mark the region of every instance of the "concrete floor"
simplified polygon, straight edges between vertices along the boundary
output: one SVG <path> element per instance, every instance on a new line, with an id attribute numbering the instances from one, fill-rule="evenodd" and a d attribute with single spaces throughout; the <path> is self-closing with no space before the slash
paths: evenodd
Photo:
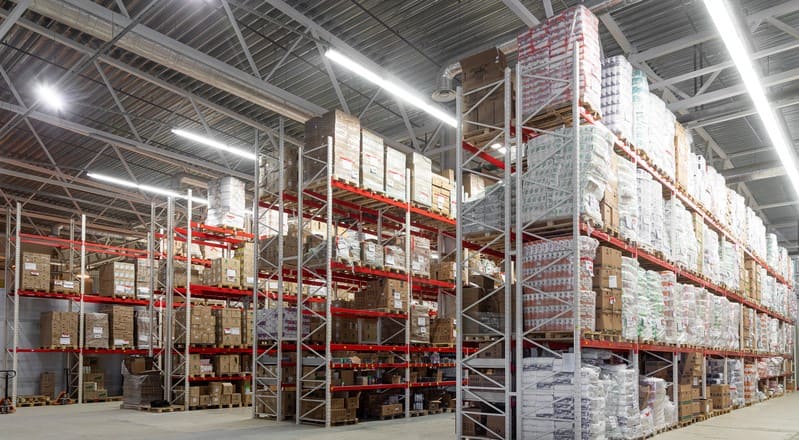
<path id="1" fill-rule="evenodd" d="M 119 409 L 119 402 L 83 405 L 20 408 L 16 414 L 0 416 L 0 439 L 109 439 L 117 440 L 132 439 L 199 439 L 217 440 L 229 438 L 252 439 L 320 439 L 331 440 L 432 439 L 441 440 L 454 438 L 455 417 L 452 413 L 393 421 L 369 422 L 326 430 L 315 427 L 251 419 L 249 408 L 154 414 Z M 736 411 L 657 436 L 657 440 L 688 440 L 697 439 L 752 440 L 791 439 L 799 440 L 799 392 Z"/>

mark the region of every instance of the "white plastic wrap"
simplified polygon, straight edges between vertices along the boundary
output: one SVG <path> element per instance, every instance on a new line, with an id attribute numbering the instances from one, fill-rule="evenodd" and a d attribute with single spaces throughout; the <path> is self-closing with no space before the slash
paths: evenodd
<path id="1" fill-rule="evenodd" d="M 617 164 L 618 176 L 617 182 L 618 196 L 619 231 L 621 236 L 631 241 L 637 241 L 639 208 L 637 174 L 637 166 L 631 161 L 621 156 L 617 156 L 616 160 Z"/>
<path id="2" fill-rule="evenodd" d="M 638 334 L 638 323 L 639 319 L 638 310 L 638 302 L 639 280 L 638 273 L 640 269 L 637 259 L 622 257 L 622 338 L 629 340 L 637 340 Z"/>
<path id="3" fill-rule="evenodd" d="M 632 66 L 624 56 L 615 56 L 602 60 L 602 80 L 601 99 L 603 123 L 609 130 L 623 138 L 629 139 L 632 135 L 633 118 L 632 89 Z"/>

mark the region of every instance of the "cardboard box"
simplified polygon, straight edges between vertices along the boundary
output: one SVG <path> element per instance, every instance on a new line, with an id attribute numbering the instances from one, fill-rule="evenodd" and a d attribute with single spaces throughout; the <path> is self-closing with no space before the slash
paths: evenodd
<path id="1" fill-rule="evenodd" d="M 105 264 L 100 266 L 99 275 L 99 295 L 104 296 L 113 297 L 136 298 L 135 281 L 135 264 L 122 262 L 117 261 Z"/>
<path id="2" fill-rule="evenodd" d="M 381 137 L 363 128 L 361 130 L 361 148 L 360 155 L 361 159 L 360 168 L 360 186 L 365 189 L 368 189 L 382 194 L 385 190 L 385 146 Z"/>
<path id="3" fill-rule="evenodd" d="M 621 268 L 613 268 L 599 267 L 595 266 L 594 270 L 593 287 L 598 288 L 621 289 Z"/>
<path id="4" fill-rule="evenodd" d="M 84 313 L 84 337 L 85 335 L 84 347 L 87 348 L 104 349 L 108 348 L 109 342 L 109 324 L 108 315 L 103 313 Z"/>
<path id="5" fill-rule="evenodd" d="M 156 276 L 158 272 L 159 260 L 153 260 L 153 266 L 150 268 L 148 259 L 137 259 L 135 265 L 135 291 L 139 299 L 146 299 L 150 297 L 152 293 L 150 287 L 150 276 Z"/>
<path id="6" fill-rule="evenodd" d="M 366 289 L 355 294 L 354 308 L 363 310 L 374 309 L 389 311 L 405 312 L 407 307 L 407 291 L 408 289 L 406 281 L 384 278 L 377 279 L 379 280 L 370 281 Z"/>
<path id="7" fill-rule="evenodd" d="M 463 189 L 465 197 L 465 200 L 470 200 L 481 197 L 485 194 L 486 183 L 484 178 L 480 175 L 469 173 L 464 173 L 462 179 Z"/>
<path id="8" fill-rule="evenodd" d="M 597 310 L 596 315 L 596 330 L 600 332 L 616 333 L 620 333 L 622 329 L 622 315 L 621 311 L 603 310 Z"/>
<path id="9" fill-rule="evenodd" d="M 596 304 L 596 309 L 599 311 L 605 311 L 622 312 L 622 293 L 621 289 L 599 288 L 595 290 L 597 295 Z"/>
<path id="10" fill-rule="evenodd" d="M 504 70 L 507 66 L 507 61 L 504 53 L 496 48 L 492 48 L 459 60 L 463 72 L 462 85 L 465 93 L 469 91 L 500 80 L 504 79 Z"/>
<path id="11" fill-rule="evenodd" d="M 51 399 L 55 397 L 55 373 L 51 372 L 43 372 L 40 374 L 39 393 L 41 395 L 43 395 Z"/>
<path id="12" fill-rule="evenodd" d="M 402 152 L 386 145 L 385 168 L 385 194 L 389 197 L 401 201 L 406 201 L 406 189 L 407 185 L 406 178 L 406 155 Z"/>
<path id="13" fill-rule="evenodd" d="M 607 246 L 597 246 L 596 256 L 594 260 L 594 267 L 618 268 L 622 268 L 622 254 L 620 250 Z"/>
<path id="14" fill-rule="evenodd" d="M 79 315 L 75 312 L 57 312 L 43 312 L 40 316 L 40 339 L 42 347 L 67 348 L 77 348 L 79 344 L 78 338 L 79 336 Z"/>
<path id="15" fill-rule="evenodd" d="M 76 295 L 80 295 L 80 283 L 78 280 L 66 279 L 57 279 L 52 281 L 52 291 L 56 293 L 60 293 Z"/>
<path id="16" fill-rule="evenodd" d="M 242 344 L 242 314 L 241 309 L 233 308 L 228 309 L 214 309 L 213 314 L 215 318 L 216 330 L 216 342 L 217 346 L 238 346 Z"/>
<path id="17" fill-rule="evenodd" d="M 115 305 L 102 305 L 99 310 L 108 315 L 109 325 L 109 347 L 134 347 L 134 308 L 129 306 Z"/>
<path id="18" fill-rule="evenodd" d="M 410 339 L 411 343 L 430 343 L 430 324 L 429 307 L 415 304 L 411 306 Z"/>
<path id="19" fill-rule="evenodd" d="M 432 204 L 432 162 L 430 158 L 415 152 L 413 152 L 407 155 L 407 167 L 411 173 L 411 201 L 423 206 L 430 207 Z"/>
<path id="20" fill-rule="evenodd" d="M 318 160 L 306 160 L 304 164 L 304 181 L 308 182 L 312 179 L 320 177 L 325 178 L 325 172 L 320 173 L 324 164 L 328 163 L 328 149 L 319 147 L 327 144 L 327 138 L 332 137 L 333 146 L 332 159 L 332 175 L 336 178 L 358 186 L 360 178 L 361 130 L 359 118 L 337 109 L 320 116 L 311 119 L 305 122 L 305 146 L 312 150 L 308 155 Z"/>
<path id="21" fill-rule="evenodd" d="M 217 258 L 212 260 L 210 271 L 206 271 L 206 278 L 204 284 L 219 287 L 240 288 L 241 272 L 239 260 L 232 258 Z"/>
<path id="22" fill-rule="evenodd" d="M 22 256 L 21 281 L 21 290 L 27 290 L 40 291 L 45 292 L 50 290 L 50 256 L 46 254 L 35 253 L 31 252 L 24 252 Z"/>
<path id="23" fill-rule="evenodd" d="M 449 318 L 440 318 L 431 320 L 431 329 L 430 333 L 431 343 L 438 344 L 454 344 L 456 339 L 456 332 L 455 319 Z"/>

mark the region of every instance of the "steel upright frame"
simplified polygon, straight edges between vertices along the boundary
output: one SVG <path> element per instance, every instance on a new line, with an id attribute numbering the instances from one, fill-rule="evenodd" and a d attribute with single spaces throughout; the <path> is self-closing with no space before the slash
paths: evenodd
<path id="1" fill-rule="evenodd" d="M 511 438 L 512 407 L 512 315 L 511 311 L 513 275 L 512 218 L 512 182 L 511 93 L 511 69 L 505 69 L 503 80 L 486 85 L 464 95 L 461 87 L 457 88 L 456 111 L 458 122 L 456 129 L 456 142 L 462 143 L 465 130 L 469 127 L 485 128 L 498 131 L 496 135 L 483 145 L 477 146 L 477 151 L 465 157 L 463 149 L 456 148 L 456 253 L 456 320 L 461 328 L 457 331 L 456 350 L 456 420 L 456 439 L 464 438 L 462 427 L 463 421 L 467 420 L 485 429 L 489 438 Z M 485 273 L 500 286 L 484 294 L 476 303 L 463 305 L 463 287 L 468 281 L 464 276 L 462 268 L 468 268 L 470 274 L 478 271 L 470 266 L 462 246 L 466 228 L 475 226 L 487 232 L 492 238 L 477 251 L 499 249 L 504 274 L 500 279 Z M 487 174 L 475 170 L 483 154 L 489 154 L 495 141 L 501 143 L 506 150 L 499 183 L 485 194 L 485 198 L 501 196 L 503 207 L 499 224 L 490 224 L 483 218 L 476 217 L 472 209 L 464 203 L 464 196 L 461 190 L 466 174 L 482 176 Z M 480 103 L 501 92 L 504 105 L 504 120 L 502 126 L 494 126 L 477 122 L 474 111 Z M 474 317 L 481 303 L 499 298 L 504 305 L 503 318 L 497 322 L 485 322 Z M 463 354 L 465 335 L 463 329 L 468 324 L 491 341 L 467 355 Z M 492 430 L 481 421 L 485 415 L 503 418 L 505 436 Z M 487 353 L 497 346 L 503 347 L 502 358 L 484 358 Z M 489 376 L 489 370 L 503 369 L 503 380 Z M 480 385 L 468 383 L 470 378 L 478 378 Z M 465 100 L 469 95 L 470 106 L 466 109 Z"/>

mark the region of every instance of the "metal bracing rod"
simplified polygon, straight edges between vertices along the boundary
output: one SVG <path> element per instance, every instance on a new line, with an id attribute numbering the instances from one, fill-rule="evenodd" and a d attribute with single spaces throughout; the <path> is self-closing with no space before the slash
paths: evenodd
<path id="1" fill-rule="evenodd" d="M 88 278 L 88 274 L 86 270 L 87 265 L 86 244 L 86 236 L 87 228 L 86 215 L 81 215 L 81 234 L 80 257 L 80 292 L 79 315 L 79 328 L 78 345 L 79 349 L 78 356 L 78 369 L 77 373 L 78 377 L 78 403 L 83 403 L 83 373 L 84 359 L 83 352 L 84 348 L 85 322 L 85 307 L 84 296 L 86 293 L 86 278 Z"/>
<path id="2" fill-rule="evenodd" d="M 188 99 L 195 113 L 203 126 L 205 131 L 208 136 L 213 136 L 211 129 L 205 117 L 193 97 L 189 96 Z M 232 169 L 232 168 L 225 155 L 221 150 L 215 149 L 217 155 L 228 169 Z"/>
<path id="3" fill-rule="evenodd" d="M 281 421 L 284 416 L 282 408 L 282 401 L 283 397 L 282 389 L 283 375 L 282 360 L 283 356 L 282 343 L 283 343 L 284 295 L 283 277 L 284 245 L 284 201 L 283 196 L 285 188 L 285 153 L 284 130 L 284 121 L 282 117 L 279 119 L 278 160 L 278 174 L 279 178 L 278 189 L 278 261 L 279 261 L 277 269 L 278 277 L 277 295 L 278 295 L 277 305 L 278 309 L 277 316 L 277 334 L 276 338 L 277 344 L 277 377 L 276 379 L 278 392 L 275 400 L 276 404 L 276 419 Z M 301 325 L 298 325 L 297 335 Z M 254 339 L 254 344 L 258 339 Z"/>
<path id="4" fill-rule="evenodd" d="M 325 49 L 319 41 L 316 41 L 315 43 L 320 57 L 331 82 L 340 104 L 346 113 L 350 113 L 349 107 L 346 101 L 339 84 L 337 78 L 328 58 L 325 55 Z M 313 30 L 310 31 L 315 38 L 318 38 L 317 33 Z"/>
<path id="5" fill-rule="evenodd" d="M 11 250 L 12 222 L 12 212 L 10 204 L 5 210 L 5 223 L 3 271 L 5 294 L 2 303 L 2 307 L 3 343 L 2 348 L 3 352 L 2 357 L 3 361 L 2 366 L 3 369 L 9 369 L 9 335 L 12 330 L 12 323 L 9 319 L 9 310 L 11 303 L 10 289 L 15 289 L 13 286 L 13 276 L 11 273 L 13 265 L 10 261 Z"/>
<path id="6" fill-rule="evenodd" d="M 361 119 L 380 93 L 381 89 L 377 88 L 372 96 L 368 102 L 358 115 L 358 118 Z"/>
<path id="7" fill-rule="evenodd" d="M 164 326 L 164 351 L 163 360 L 164 382 L 164 400 L 172 402 L 171 389 L 172 391 L 172 384 L 174 337 L 173 335 L 175 326 L 173 308 L 174 302 L 174 200 L 171 196 L 167 198 L 167 214 L 166 231 L 162 231 L 167 235 L 166 266 L 165 270 L 166 276 L 166 283 L 164 291 L 166 292 L 166 298 Z"/>
<path id="8" fill-rule="evenodd" d="M 228 0 L 220 0 L 224 9 L 231 26 L 246 57 L 254 76 L 261 80 L 261 76 L 258 68 L 253 58 L 248 46 L 238 25 L 238 23 L 227 1 Z"/>
<path id="9" fill-rule="evenodd" d="M 403 121 L 408 132 L 409 137 L 412 143 L 414 150 L 419 150 L 419 146 L 418 141 L 416 137 L 411 123 L 404 105 L 399 99 L 394 99 L 399 109 L 402 116 Z"/>
<path id="10" fill-rule="evenodd" d="M 304 146 L 299 146 L 297 150 L 298 159 L 297 166 L 297 180 L 299 189 L 297 193 L 297 228 L 298 232 L 296 240 L 297 258 L 297 289 L 296 318 L 298 324 L 296 334 L 296 360 L 295 375 L 297 384 L 295 395 L 295 423 L 300 425 L 302 416 L 303 378 L 303 341 L 304 335 L 302 322 L 304 318 L 303 311 L 304 300 L 303 287 L 303 255 L 304 207 L 304 193 L 303 189 L 304 167 Z"/>
<path id="11" fill-rule="evenodd" d="M 148 342 L 148 356 L 153 357 L 153 348 L 155 340 L 153 333 L 155 328 L 154 323 L 154 312 L 155 280 L 156 274 L 155 267 L 155 220 L 156 216 L 155 211 L 155 204 L 151 203 L 149 230 L 147 237 L 147 263 L 149 270 L 149 275 L 147 279 L 147 285 L 149 298 L 147 306 L 147 310 L 149 319 Z"/>
<path id="12" fill-rule="evenodd" d="M 28 8 L 32 2 L 32 0 L 19 0 L 16 5 L 12 11 L 0 25 L 0 41 L 3 41 L 8 33 Z"/>
<path id="13" fill-rule="evenodd" d="M 289 55 L 294 51 L 298 44 L 302 41 L 304 36 L 301 33 L 299 36 L 284 54 L 278 62 L 273 67 L 268 74 L 263 80 L 268 81 L 275 73 L 285 62 Z"/>
<path id="14" fill-rule="evenodd" d="M 456 104 L 455 112 L 457 120 L 455 141 L 458 146 L 455 150 L 456 160 L 456 197 L 456 207 L 459 214 L 456 218 L 455 252 L 456 256 L 456 319 L 462 323 L 463 309 L 463 286 L 464 280 L 461 268 L 468 263 L 463 260 L 463 216 L 461 212 L 463 205 L 463 194 L 461 190 L 463 183 L 463 150 L 460 146 L 463 140 L 463 117 L 462 113 L 463 99 L 463 89 L 459 85 L 456 89 Z M 460 440 L 463 435 L 462 425 L 463 421 L 463 397 L 464 393 L 463 378 L 463 332 L 459 330 L 456 334 L 456 439 Z"/>

